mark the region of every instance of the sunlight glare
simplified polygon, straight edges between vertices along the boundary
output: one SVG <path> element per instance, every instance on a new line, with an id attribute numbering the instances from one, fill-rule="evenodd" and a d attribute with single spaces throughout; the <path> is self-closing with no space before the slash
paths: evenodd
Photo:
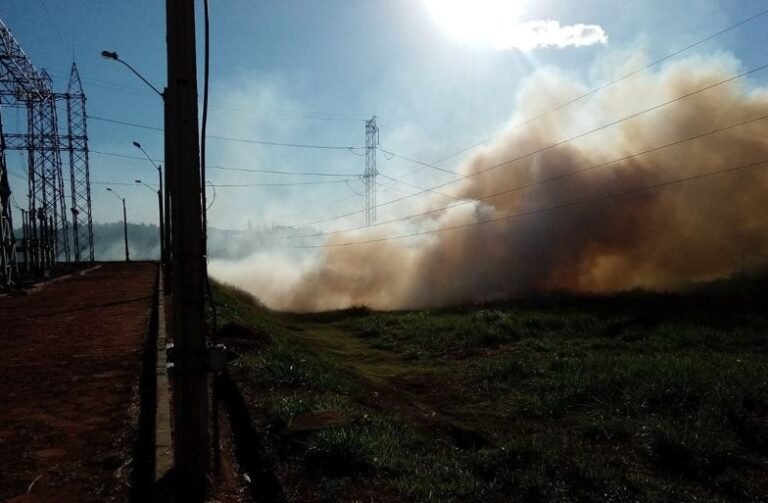
<path id="1" fill-rule="evenodd" d="M 508 44 L 525 6 L 525 0 L 424 0 L 429 13 L 441 29 L 457 40 L 468 45 L 487 46 L 498 48 Z"/>

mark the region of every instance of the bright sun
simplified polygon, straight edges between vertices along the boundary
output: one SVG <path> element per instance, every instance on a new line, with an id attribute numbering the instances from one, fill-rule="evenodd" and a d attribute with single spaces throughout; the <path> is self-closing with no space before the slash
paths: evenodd
<path id="1" fill-rule="evenodd" d="M 448 34 L 461 42 L 472 45 L 497 47 L 510 37 L 510 32 L 519 21 L 519 17 L 525 6 L 526 0 L 424 0 L 428 10 L 437 24 Z"/>

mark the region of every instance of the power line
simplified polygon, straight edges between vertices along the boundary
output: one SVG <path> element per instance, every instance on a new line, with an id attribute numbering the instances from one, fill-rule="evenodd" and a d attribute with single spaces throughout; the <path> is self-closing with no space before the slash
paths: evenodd
<path id="1" fill-rule="evenodd" d="M 322 145 L 293 143 L 288 143 L 249 139 L 214 135 L 207 135 L 206 138 L 216 140 L 243 143 L 292 148 L 319 149 L 324 150 L 354 150 L 363 148 L 364 147 L 352 146 Z M 146 125 L 88 115 L 89 119 L 126 126 L 162 132 L 164 129 L 159 127 Z"/>
<path id="2" fill-rule="evenodd" d="M 350 181 L 348 178 L 344 180 L 318 181 L 300 182 L 267 183 L 257 183 L 235 184 L 221 184 L 217 183 L 215 184 L 217 188 L 240 187 L 248 187 L 271 186 L 288 186 L 311 185 L 318 185 L 333 184 L 346 183 Z"/>
<path id="3" fill-rule="evenodd" d="M 100 181 L 91 181 L 90 183 L 93 185 L 108 185 L 123 186 L 127 186 L 138 187 L 139 185 L 134 182 L 135 183 L 125 182 L 120 182 Z"/>
<path id="4" fill-rule="evenodd" d="M 139 160 L 146 161 L 145 157 L 134 156 L 109 152 L 94 150 L 89 150 L 89 153 L 114 157 L 129 159 Z M 152 159 L 153 162 L 164 163 L 164 160 L 160 159 Z"/>
<path id="5" fill-rule="evenodd" d="M 352 192 L 356 195 L 361 197 L 365 197 L 365 195 L 356 191 L 352 186 L 349 180 L 345 180 L 347 186 L 351 192 Z"/>
<path id="6" fill-rule="evenodd" d="M 346 196 L 342 198 L 332 200 L 323 204 L 323 207 L 326 207 L 346 202 L 353 199 L 357 200 L 359 197 L 363 197 L 363 195 L 351 190 L 353 188 L 349 187 L 353 194 Z M 304 211 L 284 215 L 274 218 L 281 218 L 283 219 L 288 218 L 292 218 L 305 215 L 308 212 Z"/>
<path id="7" fill-rule="evenodd" d="M 301 176 L 339 177 L 353 178 L 358 175 L 351 173 L 308 172 L 301 172 L 261 169 L 257 169 L 225 166 L 209 165 L 206 168 L 220 170 L 255 173 L 284 175 Z M 115 157 L 135 160 L 146 161 L 146 157 L 135 156 L 95 150 L 88 151 L 95 154 Z M 161 159 L 152 159 L 153 162 L 162 163 L 165 161 Z"/>
<path id="8" fill-rule="evenodd" d="M 316 149 L 325 150 L 354 150 L 364 148 L 357 146 L 347 146 L 325 145 L 306 144 L 294 143 L 285 143 L 269 141 L 245 139 L 212 135 L 208 135 L 207 138 L 222 141 L 226 141 L 271 146 L 275 146 L 293 148 Z"/>
<path id="9" fill-rule="evenodd" d="M 558 111 L 582 100 L 622 81 L 658 65 L 698 46 L 746 24 L 756 19 L 768 14 L 768 8 L 742 20 L 721 30 L 696 41 L 682 48 L 653 61 L 624 75 L 592 89 L 574 98 L 564 102 L 546 111 L 529 118 L 512 126 L 497 134 L 475 143 L 448 155 L 434 162 L 433 164 L 438 164 L 500 137 L 512 131 L 536 121 L 550 114 Z"/>
<path id="10" fill-rule="evenodd" d="M 428 210 L 423 212 L 376 223 L 370 227 L 376 227 L 413 219 L 440 212 L 457 207 L 494 198 L 500 196 L 565 179 L 582 173 L 604 167 L 665 149 L 726 131 L 732 129 L 768 119 L 768 114 L 759 117 L 722 127 L 674 141 L 666 144 L 654 147 L 605 162 L 578 169 L 533 182 L 507 189 L 474 199 L 465 199 L 457 203 Z M 367 228 L 364 226 L 333 231 L 294 236 L 286 236 L 287 239 L 318 237 L 361 230 Z"/>
<path id="11" fill-rule="evenodd" d="M 374 243 L 420 236 L 456 230 L 508 220 L 536 215 L 552 211 L 566 209 L 626 196 L 646 191 L 654 190 L 669 186 L 710 177 L 722 174 L 735 172 L 768 164 L 768 159 L 757 162 L 680 178 L 602 195 L 591 198 L 583 199 L 544 208 L 511 214 L 500 217 L 422 231 L 403 234 L 392 236 L 351 242 L 316 245 L 294 246 L 289 248 L 315 249 L 320 248 L 333 248 Z"/>
<path id="12" fill-rule="evenodd" d="M 210 166 L 209 164 L 208 168 L 221 170 L 243 172 L 286 175 L 305 176 L 334 177 L 338 177 L 353 178 L 359 176 L 353 173 L 339 173 L 317 172 L 297 172 L 291 171 L 269 170 L 254 169 L 216 166 Z"/>
<path id="13" fill-rule="evenodd" d="M 427 191 L 443 197 L 448 199 L 459 200 L 460 198 L 443 193 L 437 191 L 432 189 L 427 189 L 418 185 L 407 182 L 405 182 L 400 179 L 388 176 L 380 172 L 379 175 L 393 182 L 400 184 L 423 191 Z"/>
<path id="14" fill-rule="evenodd" d="M 300 182 L 282 182 L 272 183 L 268 182 L 262 183 L 226 184 L 215 183 L 216 188 L 252 187 L 271 186 L 277 187 L 280 186 L 319 185 L 345 183 L 349 181 L 348 179 L 346 180 L 318 181 Z M 136 183 L 122 182 L 96 181 L 91 181 L 90 184 L 105 185 L 115 185 L 136 186 Z"/>
<path id="15" fill-rule="evenodd" d="M 288 117 L 301 118 L 309 120 L 331 121 L 348 122 L 365 122 L 366 119 L 348 116 L 342 116 L 318 112 L 311 112 L 292 110 L 272 109 L 266 108 L 261 110 L 266 113 L 280 115 Z M 224 102 L 218 101 L 211 105 L 215 108 L 241 111 L 256 114 L 256 110 L 249 109 Z"/>
<path id="16" fill-rule="evenodd" d="M 378 150 L 393 157 L 399 158 L 426 168 L 430 168 L 436 170 L 450 174 L 457 177 L 461 177 L 463 176 L 451 170 L 440 167 L 433 164 L 426 163 L 385 149 L 378 147 Z"/>
<path id="17" fill-rule="evenodd" d="M 550 114 L 563 109 L 615 84 L 660 64 L 681 54 L 765 15 L 768 14 L 768 8 L 744 19 L 734 24 L 709 35 L 630 72 L 558 105 L 553 108 L 522 121 L 492 136 L 479 141 L 443 157 L 432 163 L 427 163 L 396 154 L 392 152 L 386 152 L 421 166 L 422 167 L 399 178 L 412 175 L 425 168 L 438 169 L 457 176 L 462 176 L 450 170 L 442 169 L 436 165 L 498 138 L 512 131 L 532 123 Z M 412 195 L 416 196 L 426 194 L 422 192 Z"/>
<path id="18" fill-rule="evenodd" d="M 350 183 L 354 180 L 346 180 L 346 187 L 353 193 L 342 198 L 332 200 L 323 204 L 322 207 L 327 207 L 331 206 L 352 200 L 357 200 L 361 197 L 364 197 L 364 194 L 360 193 L 353 189 Z M 280 217 L 274 217 L 284 219 L 289 218 L 293 218 L 309 214 L 307 210 L 285 215 L 283 215 Z"/>
<path id="19" fill-rule="evenodd" d="M 459 178 L 434 186 L 429 189 L 382 203 L 378 207 L 386 206 L 420 195 L 430 192 L 468 178 L 474 177 L 494 169 L 508 165 L 544 152 L 605 129 L 609 128 L 690 97 L 763 70 L 768 68 L 768 63 L 698 89 L 643 110 L 609 122 L 562 140 L 511 159 L 492 165 Z M 366 210 L 360 210 L 328 218 L 302 224 L 308 226 L 324 223 L 359 214 Z"/>
<path id="20" fill-rule="evenodd" d="M 211 108 L 240 111 L 254 115 L 269 114 L 302 119 L 333 122 L 365 122 L 365 119 L 358 117 L 338 115 L 320 112 L 266 108 L 252 109 L 221 101 L 213 101 L 209 104 Z M 156 94 L 147 92 L 143 89 L 100 79 L 90 78 L 83 78 L 82 80 L 92 86 L 99 87 L 132 95 L 156 99 Z M 52 75 L 61 77 L 60 73 L 50 73 Z"/>
<path id="21" fill-rule="evenodd" d="M 126 126 L 156 131 L 163 132 L 164 128 L 146 125 L 106 118 L 96 116 L 88 115 L 87 118 L 93 120 Z"/>
<path id="22" fill-rule="evenodd" d="M 12 192 L 10 195 L 10 200 L 15 208 L 16 210 L 23 211 L 23 209 L 18 203 L 13 194 Z"/>
<path id="23" fill-rule="evenodd" d="M 310 120 L 335 121 L 358 122 L 363 122 L 364 119 L 348 116 L 342 116 L 318 112 L 264 108 L 257 109 L 266 113 L 281 115 L 289 117 L 304 118 Z M 156 94 L 147 92 L 142 88 L 135 87 L 107 80 L 88 77 L 81 80 L 88 83 L 93 86 L 117 91 L 129 94 L 156 99 Z M 251 109 L 225 102 L 219 101 L 212 101 L 210 105 L 213 108 L 236 110 L 257 114 L 256 109 Z M 49 72 L 53 76 L 57 76 L 63 78 L 63 74 L 59 72 Z"/>

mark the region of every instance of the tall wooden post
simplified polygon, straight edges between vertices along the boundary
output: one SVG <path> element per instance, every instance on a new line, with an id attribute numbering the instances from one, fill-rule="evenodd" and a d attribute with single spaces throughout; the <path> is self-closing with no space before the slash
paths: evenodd
<path id="1" fill-rule="evenodd" d="M 204 501 L 208 458 L 208 414 L 206 356 L 206 331 L 204 311 L 204 285 L 206 270 L 202 245 L 202 220 L 197 91 L 195 23 L 194 0 L 166 0 L 168 78 L 166 124 L 165 129 L 171 156 L 165 158 L 171 197 L 171 216 L 173 335 L 176 355 L 173 377 L 174 415 L 174 469 L 176 477 L 176 500 L 195 503 Z"/>

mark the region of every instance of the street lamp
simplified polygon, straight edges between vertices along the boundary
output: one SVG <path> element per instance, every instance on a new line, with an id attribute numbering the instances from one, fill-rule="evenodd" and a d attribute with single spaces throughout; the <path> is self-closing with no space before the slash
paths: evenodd
<path id="1" fill-rule="evenodd" d="M 127 220 L 126 203 L 125 199 L 116 193 L 113 189 L 108 187 L 106 190 L 122 201 L 123 212 L 124 222 L 124 234 L 125 256 L 125 261 L 128 262 L 130 261 L 129 254 L 128 237 L 127 224 Z"/>
<path id="2" fill-rule="evenodd" d="M 164 93 L 160 91 L 137 71 L 129 64 L 123 60 L 119 58 L 119 57 L 117 52 L 102 50 L 101 52 L 101 56 L 109 60 L 117 61 L 125 66 L 133 73 L 138 77 L 146 84 L 156 93 L 162 98 L 165 97 Z"/>
<path id="3" fill-rule="evenodd" d="M 163 177 L 162 166 L 159 164 L 156 165 L 150 156 L 142 147 L 140 143 L 133 141 L 133 145 L 141 151 L 147 159 L 157 170 L 158 174 L 159 188 L 157 192 L 158 198 L 159 223 L 161 263 L 167 265 L 168 261 L 166 246 L 166 229 L 164 217 L 164 207 L 162 198 L 163 190 Z M 136 183 L 144 183 L 139 180 L 136 180 Z"/>
<path id="4" fill-rule="evenodd" d="M 167 296 L 171 293 L 173 283 L 169 280 L 170 270 L 172 266 L 171 261 L 172 250 L 171 241 L 172 232 L 171 225 L 171 216 L 172 212 L 171 203 L 171 184 L 169 179 L 165 179 L 165 190 L 163 191 L 161 182 L 161 191 L 163 194 L 163 214 L 164 218 L 161 232 L 164 238 L 161 238 L 162 244 L 161 250 L 163 267 L 163 272 L 165 280 L 165 286 L 164 290 Z M 170 104 L 166 87 L 162 92 L 152 84 L 131 66 L 126 62 L 119 58 L 118 52 L 102 50 L 101 55 L 106 59 L 118 62 L 124 65 L 135 75 L 158 95 L 163 99 L 164 107 L 164 122 L 166 126 L 171 123 L 171 116 L 169 108 Z M 174 173 L 173 166 L 175 166 L 174 156 L 174 152 L 171 146 L 171 138 L 166 131 L 165 138 L 165 149 L 166 171 L 165 176 L 169 177 L 168 166 L 171 166 L 171 174 Z M 133 143 L 138 146 L 136 142 Z"/>

